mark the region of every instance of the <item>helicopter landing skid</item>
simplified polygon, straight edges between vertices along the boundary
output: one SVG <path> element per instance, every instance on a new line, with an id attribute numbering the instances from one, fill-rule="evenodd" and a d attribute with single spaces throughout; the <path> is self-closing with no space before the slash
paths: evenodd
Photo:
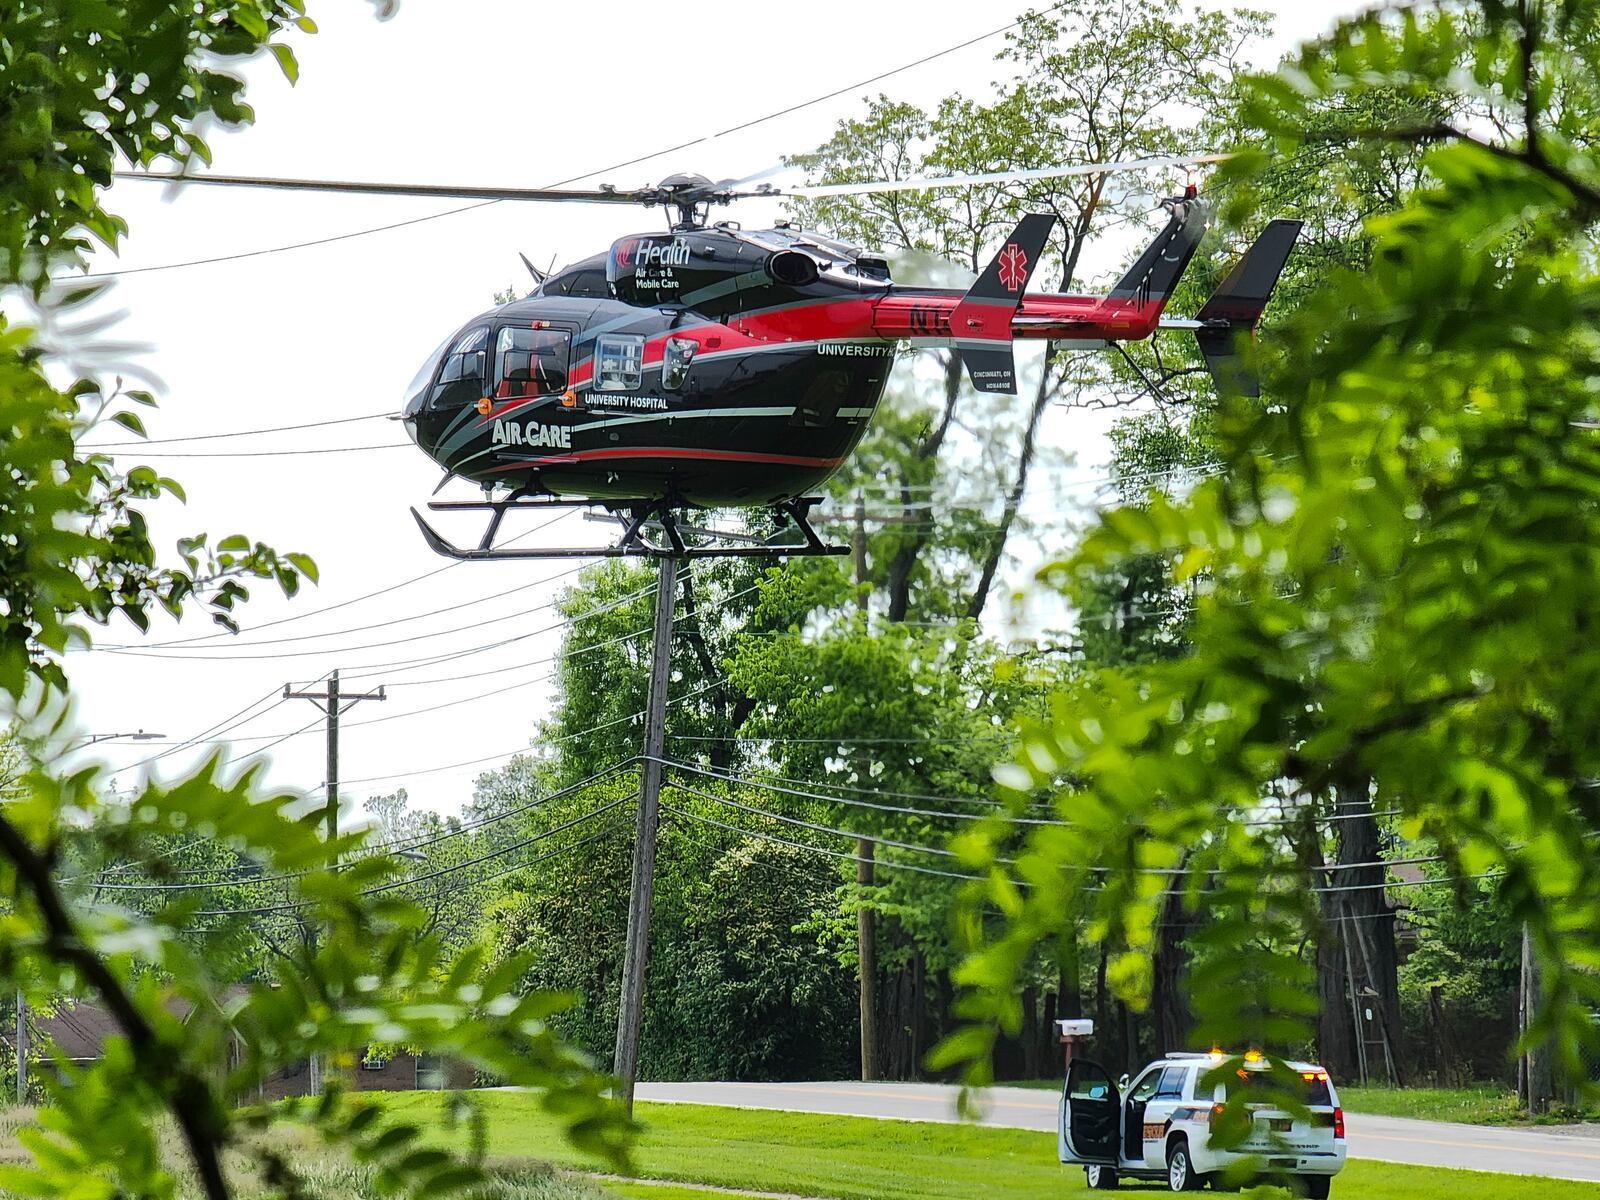
<path id="1" fill-rule="evenodd" d="M 415 508 L 411 510 L 429 547 L 439 554 L 458 560 L 498 560 L 644 556 L 663 558 L 769 558 L 848 554 L 849 547 L 824 543 L 810 523 L 808 514 L 823 498 L 809 495 L 777 503 L 772 509 L 781 520 L 793 523 L 805 540 L 800 543 L 779 543 L 693 526 L 681 526 L 669 501 L 662 499 L 607 501 L 514 493 L 502 500 L 429 502 L 428 508 L 435 511 L 484 510 L 492 515 L 476 548 L 460 548 L 435 531 Z M 610 545 L 583 547 L 498 547 L 493 543 L 507 512 L 602 506 L 624 527 L 621 537 Z M 694 544 L 683 540 L 685 531 L 698 537 Z M 665 537 L 665 543 L 646 536 L 646 532 Z M 699 536 L 715 540 L 701 543 Z"/>

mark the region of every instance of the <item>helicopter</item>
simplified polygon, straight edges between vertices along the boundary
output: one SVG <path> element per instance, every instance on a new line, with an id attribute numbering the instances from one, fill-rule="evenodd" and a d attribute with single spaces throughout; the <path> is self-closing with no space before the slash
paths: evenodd
<path id="1" fill-rule="evenodd" d="M 1205 164 L 1219 155 L 995 173 L 779 188 L 681 173 L 640 189 L 473 188 L 138 173 L 130 177 L 243 186 L 482 199 L 546 200 L 660 207 L 671 216 L 666 231 L 623 236 L 604 251 L 548 275 L 527 264 L 537 284 L 530 294 L 472 317 L 428 355 L 407 389 L 399 415 L 411 440 L 446 470 L 437 491 L 454 478 L 481 484 L 484 501 L 431 501 L 433 511 L 487 510 L 491 516 L 477 547 L 457 547 L 411 509 L 430 548 L 457 559 L 647 554 L 698 557 L 845 553 L 821 541 L 808 520 L 819 486 L 846 461 L 872 421 L 900 346 L 950 348 L 979 392 L 1016 394 L 1015 339 L 1043 339 L 1075 349 L 1116 348 L 1168 329 L 1191 332 L 1218 382 L 1250 392 L 1252 384 L 1238 366 L 1237 339 L 1253 333 L 1299 233 L 1300 221 L 1271 221 L 1192 320 L 1163 314 L 1207 227 L 1207 210 L 1193 185 L 1162 203 L 1168 221 L 1121 278 L 1104 296 L 1028 292 L 1056 218 L 1050 214 L 1025 214 L 967 291 L 894 284 L 886 257 L 782 220 L 764 230 L 710 219 L 710 208 L 742 199 L 853 194 Z M 508 512 L 565 506 L 607 508 L 624 527 L 614 546 L 553 549 L 496 546 L 495 539 Z M 804 541 L 740 538 L 686 543 L 676 514 L 688 508 L 767 508 Z"/>

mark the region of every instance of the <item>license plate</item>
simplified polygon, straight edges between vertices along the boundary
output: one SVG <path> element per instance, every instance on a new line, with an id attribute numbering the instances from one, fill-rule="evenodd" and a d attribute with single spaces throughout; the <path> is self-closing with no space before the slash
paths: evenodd
<path id="1" fill-rule="evenodd" d="M 1292 1118 L 1272 1118 L 1268 1120 L 1268 1124 L 1270 1131 L 1280 1133 L 1288 1132 L 1292 1129 L 1293 1123 Z"/>

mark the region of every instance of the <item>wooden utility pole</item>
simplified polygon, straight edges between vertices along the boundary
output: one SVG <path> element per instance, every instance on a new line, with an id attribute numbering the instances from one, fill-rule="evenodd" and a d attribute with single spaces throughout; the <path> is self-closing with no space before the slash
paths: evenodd
<path id="1" fill-rule="evenodd" d="M 362 701 L 381 701 L 386 699 L 382 686 L 374 693 L 341 693 L 339 671 L 335 669 L 329 674 L 327 688 L 323 692 L 293 691 L 290 684 L 285 685 L 283 695 L 285 699 L 303 699 L 311 701 L 324 711 L 327 717 L 326 738 L 325 816 L 329 849 L 329 868 L 336 868 L 338 864 L 334 843 L 338 837 L 339 720 L 342 712 Z M 317 1095 L 322 1089 L 322 1063 L 320 1057 L 314 1055 L 308 1063 L 308 1092 Z"/>
<path id="2" fill-rule="evenodd" d="M 26 1004 L 23 992 L 19 987 L 16 993 L 16 1016 L 15 1035 L 17 1104 L 24 1106 L 27 1102 L 28 1089 L 27 1074 L 27 1041 Z"/>
<path id="3" fill-rule="evenodd" d="M 874 916 L 864 901 L 857 909 L 860 1040 L 860 1077 L 864 1082 L 877 1079 L 878 1049 L 876 995 L 877 959 Z M 856 493 L 852 542 L 858 608 L 865 623 L 868 619 L 866 513 L 863 493 L 859 488 Z M 874 842 L 866 838 L 858 838 L 856 860 L 857 883 L 863 894 L 874 884 Z M 865 750 L 858 753 L 858 777 L 864 781 L 868 776 L 865 766 Z"/>
<path id="4" fill-rule="evenodd" d="M 1520 1065 L 1519 1082 L 1522 1086 L 1524 1103 L 1530 1115 L 1539 1115 L 1548 1111 L 1554 1099 L 1555 1092 L 1550 1045 L 1545 1041 L 1526 1046 Z M 1525 1035 L 1544 999 L 1543 966 L 1526 924 L 1523 929 L 1519 1015 L 1519 1034 Z"/>
<path id="5" fill-rule="evenodd" d="M 613 1071 L 618 1080 L 618 1098 L 630 1116 L 632 1111 L 645 990 L 655 863 L 659 823 L 659 803 L 665 736 L 665 713 L 670 675 L 671 643 L 676 602 L 678 559 L 665 555 L 659 559 L 653 640 L 631 880 L 629 910 Z"/>

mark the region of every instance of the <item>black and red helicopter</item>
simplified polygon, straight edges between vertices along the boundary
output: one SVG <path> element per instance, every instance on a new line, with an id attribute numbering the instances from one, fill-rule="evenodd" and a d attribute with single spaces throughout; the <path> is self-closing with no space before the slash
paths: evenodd
<path id="1" fill-rule="evenodd" d="M 751 197 L 834 195 L 1191 164 L 1205 159 L 1162 159 L 1039 171 L 777 189 L 679 174 L 638 190 L 495 189 L 274 180 L 211 175 L 184 177 L 198 182 L 388 194 L 640 204 L 665 208 L 672 218 L 666 231 L 621 237 L 606 251 L 545 277 L 528 296 L 473 317 L 428 356 L 407 391 L 401 416 L 413 441 L 454 477 L 483 485 L 486 500 L 433 502 L 436 510 L 487 509 L 492 515 L 478 547 L 459 549 L 412 510 L 431 548 L 455 558 L 495 558 L 641 554 L 734 555 L 843 553 L 819 540 L 807 519 L 817 488 L 846 460 L 874 417 L 899 346 L 954 348 L 979 391 L 1015 394 L 1014 339 L 1044 339 L 1082 350 L 1142 340 L 1162 329 L 1192 331 L 1214 376 L 1230 369 L 1239 335 L 1253 333 L 1296 239 L 1300 222 L 1273 220 L 1192 320 L 1168 318 L 1163 311 L 1207 227 L 1206 210 L 1192 189 L 1164 202 L 1168 223 L 1106 295 L 1028 293 L 1055 217 L 1025 215 L 968 291 L 894 285 L 886 257 L 786 223 L 758 231 L 709 220 L 711 206 Z M 617 545 L 567 550 L 497 547 L 494 540 L 508 511 L 573 505 L 605 506 L 625 525 Z M 799 529 L 804 542 L 685 544 L 675 515 L 687 507 L 767 507 Z"/>

